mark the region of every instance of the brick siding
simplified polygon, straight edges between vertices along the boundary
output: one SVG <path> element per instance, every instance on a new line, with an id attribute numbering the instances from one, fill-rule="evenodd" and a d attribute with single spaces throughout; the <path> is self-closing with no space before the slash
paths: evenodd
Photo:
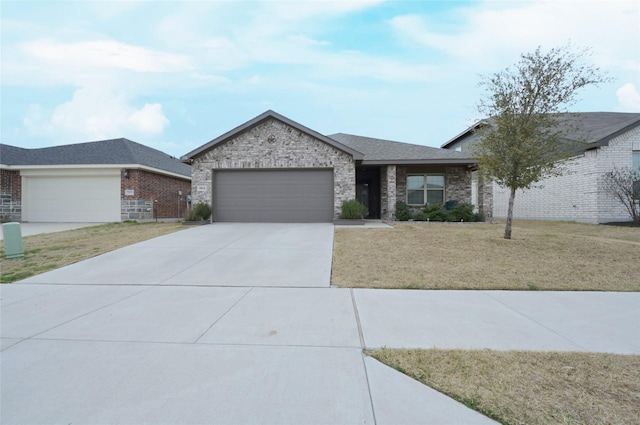
<path id="1" fill-rule="evenodd" d="M 121 220 L 151 220 L 156 218 L 161 219 L 184 218 L 187 211 L 187 195 L 191 190 L 191 181 L 155 173 L 144 170 L 127 169 L 128 177 L 124 177 L 124 171 L 121 175 Z M 133 191 L 133 195 L 127 195 L 127 191 Z M 154 216 L 154 203 L 156 212 Z M 182 194 L 178 195 L 181 190 Z"/>
<path id="2" fill-rule="evenodd" d="M 20 173 L 18 170 L 8 170 L 2 169 L 0 172 L 0 222 L 20 221 L 22 214 L 21 192 L 22 184 Z"/>
<path id="3" fill-rule="evenodd" d="M 251 128 L 220 145 L 196 157 L 192 165 L 193 203 L 202 202 L 212 205 L 212 169 L 275 169 L 332 168 L 334 176 L 334 218 L 339 218 L 343 200 L 355 199 L 355 166 L 351 155 L 341 151 L 328 144 L 275 119 L 268 119 L 255 127 Z"/>
<path id="4" fill-rule="evenodd" d="M 601 223 L 615 221 L 629 221 L 630 217 L 622 205 L 609 193 L 603 189 L 603 175 L 615 167 L 631 167 L 633 147 L 640 145 L 640 128 L 636 128 L 611 140 L 607 146 L 585 152 L 584 154 L 569 161 L 566 165 L 566 172 L 561 176 L 542 179 L 534 188 L 517 191 L 514 206 L 514 218 L 529 219 L 563 220 L 594 223 Z M 499 217 L 507 217 L 509 190 L 494 183 L 493 187 L 494 205 L 494 216 Z"/>

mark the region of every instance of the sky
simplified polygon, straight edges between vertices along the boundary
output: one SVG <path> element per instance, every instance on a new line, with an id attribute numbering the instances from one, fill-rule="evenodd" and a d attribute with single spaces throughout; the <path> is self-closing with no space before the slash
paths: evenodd
<path id="1" fill-rule="evenodd" d="M 591 48 L 592 54 L 583 58 L 584 63 L 599 67 L 612 81 L 580 91 L 572 111 L 640 112 L 640 1 L 599 0 L 463 1 L 352 1 L 55 1 L 1 0 L 0 7 L 1 30 L 0 109 L 2 143 L 27 149 L 124 137 L 179 157 L 270 109 L 322 134 L 344 133 L 439 147 L 481 118 L 476 107 L 484 94 L 479 81 L 516 63 L 522 54 L 532 52 L 539 46 L 544 52 L 569 43 L 576 48 Z"/>

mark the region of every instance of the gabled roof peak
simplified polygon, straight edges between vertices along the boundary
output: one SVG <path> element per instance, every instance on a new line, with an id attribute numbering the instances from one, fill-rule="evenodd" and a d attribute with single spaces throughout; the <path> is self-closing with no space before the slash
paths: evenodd
<path id="1" fill-rule="evenodd" d="M 281 122 L 321 141 L 351 155 L 356 160 L 362 159 L 362 153 L 357 151 L 315 131 L 271 110 L 267 110 L 261 114 L 214 139 L 194 150 L 188 153 L 180 159 L 184 162 L 190 162 L 195 157 L 225 142 L 238 135 L 255 127 L 269 119 L 274 119 Z"/>

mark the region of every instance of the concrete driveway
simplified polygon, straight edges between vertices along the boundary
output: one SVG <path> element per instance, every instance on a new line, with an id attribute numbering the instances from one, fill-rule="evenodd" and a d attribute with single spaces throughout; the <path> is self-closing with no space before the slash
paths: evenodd
<path id="1" fill-rule="evenodd" d="M 173 285 L 268 287 L 329 287 L 330 281 L 333 240 L 333 224 L 284 224 L 216 223 L 211 225 L 200 226 L 136 244 L 78 263 L 28 279 L 24 283 L 65 284 Z"/>
<path id="2" fill-rule="evenodd" d="M 1 288 L 2 375 L 0 391 L 2 424 L 84 423 L 192 424 L 492 424 L 491 420 L 364 355 L 363 349 L 378 346 L 592 351 L 640 353 L 640 294 L 533 292 L 356 290 L 329 287 L 333 230 L 331 225 L 212 224 L 165 236 Z"/>

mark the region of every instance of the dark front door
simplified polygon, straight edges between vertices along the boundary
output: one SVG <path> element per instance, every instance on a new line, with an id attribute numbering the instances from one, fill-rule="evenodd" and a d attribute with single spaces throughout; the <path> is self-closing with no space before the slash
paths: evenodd
<path id="1" fill-rule="evenodd" d="M 380 171 L 378 167 L 368 167 L 364 168 L 356 168 L 356 196 L 357 200 L 367 207 L 369 211 L 367 218 L 374 219 L 380 219 Z"/>

